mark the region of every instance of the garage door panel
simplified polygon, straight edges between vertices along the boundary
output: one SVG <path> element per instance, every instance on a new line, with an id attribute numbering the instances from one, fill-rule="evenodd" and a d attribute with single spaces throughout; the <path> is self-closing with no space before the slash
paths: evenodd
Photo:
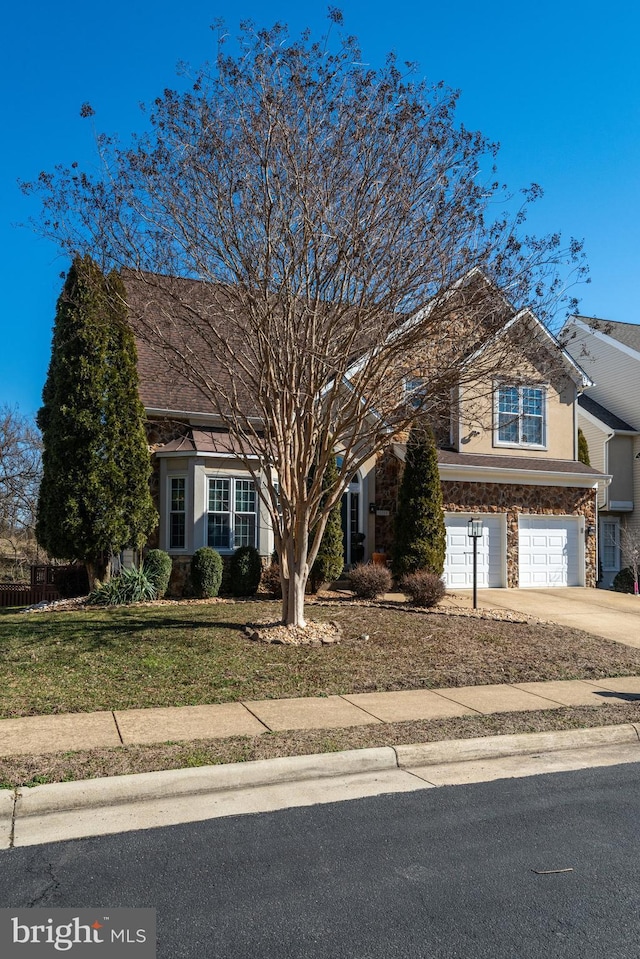
<path id="1" fill-rule="evenodd" d="M 519 522 L 519 585 L 524 588 L 531 587 L 571 586 L 580 585 L 580 558 L 579 517 L 521 516 Z"/>
<path id="2" fill-rule="evenodd" d="M 465 514 L 454 514 L 445 517 L 446 534 L 446 553 L 444 578 L 448 588 L 473 588 L 473 541 L 468 537 L 467 526 L 469 517 Z M 483 516 L 483 537 L 478 541 L 477 556 L 477 584 L 479 588 L 496 587 L 503 586 L 503 537 L 504 520 L 500 515 Z"/>

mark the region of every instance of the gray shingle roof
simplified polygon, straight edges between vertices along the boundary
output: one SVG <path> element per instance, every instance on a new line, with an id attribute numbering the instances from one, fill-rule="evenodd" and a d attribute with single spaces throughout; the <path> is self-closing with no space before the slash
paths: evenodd
<path id="1" fill-rule="evenodd" d="M 504 455 L 459 453 L 447 450 L 438 450 L 438 462 L 443 465 L 478 467 L 483 468 L 489 467 L 513 470 L 584 474 L 596 476 L 601 474 L 596 470 L 578 461 L 570 460 L 561 460 L 537 457 L 525 457 Z"/>
<path id="2" fill-rule="evenodd" d="M 636 351 L 640 352 L 640 324 L 615 321 L 581 316 L 575 317 L 593 328 L 605 334 Z"/>
<path id="3" fill-rule="evenodd" d="M 538 457 L 525 457 L 496 454 L 476 454 L 462 453 L 450 450 L 437 449 L 438 464 L 445 466 L 456 466 L 474 468 L 489 468 L 504 469 L 516 471 L 536 471 L 542 473 L 555 472 L 597 477 L 606 475 L 599 471 L 578 461 L 570 460 L 562 460 Z M 404 461 L 406 450 L 406 443 L 393 443 L 393 450 L 396 456 Z"/>
<path id="4" fill-rule="evenodd" d="M 631 431 L 636 432 L 634 428 L 587 395 L 581 394 L 578 399 L 578 403 L 580 407 L 598 419 L 605 425 L 611 429 L 619 431 Z"/>

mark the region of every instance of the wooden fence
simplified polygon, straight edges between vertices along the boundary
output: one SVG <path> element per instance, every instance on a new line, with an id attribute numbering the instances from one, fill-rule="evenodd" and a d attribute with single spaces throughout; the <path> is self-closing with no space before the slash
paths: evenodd
<path id="1" fill-rule="evenodd" d="M 50 602 L 61 598 L 61 594 L 57 584 L 58 577 L 75 567 L 64 566 L 44 565 L 31 565 L 30 576 L 30 584 L 18 583 L 0 583 L 0 607 L 26 607 L 45 601 Z"/>
<path id="2" fill-rule="evenodd" d="M 23 607 L 32 605 L 44 601 L 52 601 L 60 598 L 60 593 L 55 585 L 46 585 L 34 586 L 16 583 L 10 584 L 0 584 L 0 607 Z"/>

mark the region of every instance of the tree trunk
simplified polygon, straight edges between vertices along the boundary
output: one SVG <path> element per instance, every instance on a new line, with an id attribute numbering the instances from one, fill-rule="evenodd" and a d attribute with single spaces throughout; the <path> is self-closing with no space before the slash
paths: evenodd
<path id="1" fill-rule="evenodd" d="M 85 561 L 89 584 L 90 591 L 97 589 L 101 584 L 110 580 L 110 556 L 103 554 Z"/>
<path id="2" fill-rule="evenodd" d="M 305 563 L 305 571 L 293 570 L 289 575 L 286 591 L 283 587 L 283 601 L 282 618 L 285 625 L 305 628 L 306 624 L 304 612 L 306 584 L 308 577 L 308 568 Z"/>
<path id="3" fill-rule="evenodd" d="M 282 543 L 281 569 L 282 591 L 282 621 L 285 626 L 306 627 L 304 611 L 306 586 L 310 571 L 307 559 L 306 538 L 302 546 L 296 544 L 292 538 L 286 543 Z"/>

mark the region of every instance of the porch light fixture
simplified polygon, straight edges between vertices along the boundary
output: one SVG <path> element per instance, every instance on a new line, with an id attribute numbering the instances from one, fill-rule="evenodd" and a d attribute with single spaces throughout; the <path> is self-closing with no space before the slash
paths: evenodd
<path id="1" fill-rule="evenodd" d="M 595 525 L 591 524 L 589 524 L 586 528 L 586 536 L 589 537 L 593 536 L 595 533 L 596 529 Z"/>
<path id="2" fill-rule="evenodd" d="M 478 538 L 482 537 L 483 531 L 483 521 L 479 518 L 471 518 L 468 522 L 468 536 L 473 540 L 473 608 L 477 610 L 477 548 Z"/>

